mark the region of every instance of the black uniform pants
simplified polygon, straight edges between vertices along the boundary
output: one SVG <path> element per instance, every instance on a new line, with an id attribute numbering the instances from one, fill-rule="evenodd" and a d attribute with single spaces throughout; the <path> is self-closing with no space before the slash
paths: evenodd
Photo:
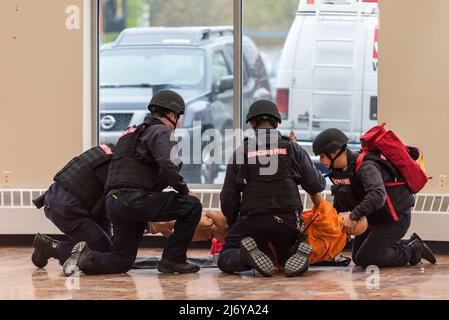
<path id="1" fill-rule="evenodd" d="M 92 250 L 105 251 L 110 250 L 112 243 L 112 226 L 104 211 L 99 217 L 93 217 L 88 210 L 84 208 L 78 200 L 59 183 L 55 182 L 50 188 L 45 198 L 45 204 L 44 211 L 47 218 L 62 232 L 67 235 L 70 241 L 60 241 L 58 261 L 62 265 L 70 256 L 73 245 L 81 241 L 86 241 Z"/>
<path id="2" fill-rule="evenodd" d="M 379 267 L 394 267 L 406 265 L 409 261 L 411 256 L 411 250 L 406 241 L 400 241 L 406 233 L 410 225 L 411 219 L 410 211 L 399 215 L 399 220 L 396 222 L 388 221 L 369 225 L 367 231 L 362 235 L 355 237 L 353 244 L 352 257 L 355 264 L 365 267 L 371 265 L 375 265 Z"/>
<path id="3" fill-rule="evenodd" d="M 162 257 L 173 262 L 184 262 L 186 258 L 186 253 L 193 237 L 194 232 L 201 216 L 202 206 L 198 199 L 185 195 L 180 195 L 175 192 L 148 192 L 141 190 L 137 191 L 120 191 L 109 194 L 106 198 L 106 210 L 114 226 L 114 233 L 112 249 L 110 252 L 103 252 L 93 251 L 91 257 L 89 266 L 79 266 L 85 274 L 101 274 L 124 273 L 131 269 L 134 264 L 140 242 L 149 221 L 165 221 L 176 220 L 174 232 L 166 242 Z"/>
<path id="4" fill-rule="evenodd" d="M 228 273 L 239 272 L 251 269 L 242 264 L 240 257 L 240 241 L 246 237 L 252 237 L 257 242 L 258 248 L 273 259 L 273 254 L 268 246 L 268 242 L 271 242 L 275 250 L 276 255 L 280 264 L 284 265 L 287 260 L 292 254 L 292 249 L 298 237 L 296 226 L 296 216 L 294 213 L 290 214 L 278 214 L 267 213 L 263 214 L 255 214 L 242 217 L 230 228 L 228 236 L 225 239 L 223 247 L 218 259 L 218 266 L 221 271 Z M 281 218 L 282 222 L 275 218 L 275 216 Z"/>

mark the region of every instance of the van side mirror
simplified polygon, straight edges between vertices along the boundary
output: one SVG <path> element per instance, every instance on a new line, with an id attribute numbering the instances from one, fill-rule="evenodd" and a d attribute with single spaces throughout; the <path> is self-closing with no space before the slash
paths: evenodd
<path id="1" fill-rule="evenodd" d="M 217 88 L 217 93 L 221 93 L 226 91 L 229 90 L 233 89 L 233 83 L 234 79 L 233 75 L 227 75 L 220 78 L 220 79 L 217 83 L 216 90 Z"/>

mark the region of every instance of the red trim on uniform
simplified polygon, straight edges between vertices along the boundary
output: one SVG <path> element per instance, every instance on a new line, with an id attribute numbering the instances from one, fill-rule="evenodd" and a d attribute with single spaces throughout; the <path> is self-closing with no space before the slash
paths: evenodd
<path id="1" fill-rule="evenodd" d="M 112 155 L 113 153 L 113 152 L 110 147 L 104 144 L 101 144 L 99 147 L 108 155 Z"/>
<path id="2" fill-rule="evenodd" d="M 407 184 L 404 182 L 388 182 L 384 184 L 387 187 L 402 186 Z"/>
<path id="3" fill-rule="evenodd" d="M 129 128 L 125 131 L 123 132 L 121 136 L 124 136 L 130 133 L 131 133 L 135 132 L 137 128 L 135 127 L 131 127 Z"/>
<path id="4" fill-rule="evenodd" d="M 392 215 L 395 222 L 397 222 L 399 220 L 396 212 L 394 208 L 390 198 L 387 193 L 386 197 L 386 201 Z"/>

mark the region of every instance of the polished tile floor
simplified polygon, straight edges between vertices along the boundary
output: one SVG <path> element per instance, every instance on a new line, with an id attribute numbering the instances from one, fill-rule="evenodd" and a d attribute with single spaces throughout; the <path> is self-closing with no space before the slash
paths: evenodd
<path id="1" fill-rule="evenodd" d="M 0 248 L 0 300 L 11 299 L 137 299 L 191 299 L 210 300 L 223 299 L 227 300 L 236 299 L 264 300 L 283 299 L 295 300 L 304 299 L 449 299 L 449 256 L 439 256 L 437 266 L 426 263 L 415 266 L 397 268 L 381 269 L 379 273 L 370 273 L 357 267 L 314 267 L 306 274 L 297 278 L 285 278 L 281 272 L 270 278 L 264 278 L 249 271 L 239 275 L 229 275 L 221 273 L 217 268 L 204 268 L 198 274 L 176 275 L 161 275 L 155 270 L 133 270 L 123 275 L 89 276 L 82 275 L 74 278 L 66 278 L 62 275 L 61 268 L 55 260 L 51 260 L 45 269 L 36 270 L 30 260 L 32 248 Z M 160 256 L 161 250 L 155 249 L 141 249 L 138 256 Z M 189 252 L 189 257 L 205 257 L 209 251 L 196 249 Z"/>

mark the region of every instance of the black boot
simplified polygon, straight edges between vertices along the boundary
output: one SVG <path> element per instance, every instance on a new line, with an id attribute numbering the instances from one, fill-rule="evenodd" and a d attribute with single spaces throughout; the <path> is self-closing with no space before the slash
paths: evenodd
<path id="1" fill-rule="evenodd" d="M 411 247 L 411 256 L 409 262 L 410 265 L 416 265 L 420 262 L 422 257 L 422 253 L 423 247 L 421 243 L 418 239 L 416 239 L 412 241 L 407 245 Z"/>
<path id="2" fill-rule="evenodd" d="M 312 246 L 306 242 L 302 242 L 298 247 L 297 252 L 290 257 L 285 264 L 284 268 L 284 272 L 287 277 L 292 277 L 300 275 L 308 270 L 308 258 L 312 250 Z"/>
<path id="3" fill-rule="evenodd" d="M 264 253 L 257 248 L 257 245 L 254 239 L 250 237 L 248 237 L 241 240 L 241 246 L 240 255 L 241 261 L 244 266 L 256 269 L 262 276 L 268 277 L 274 274 L 275 270 L 274 265 L 271 259 Z"/>
<path id="4" fill-rule="evenodd" d="M 38 233 L 35 238 L 33 242 L 34 251 L 31 259 L 34 265 L 39 268 L 42 268 L 46 266 L 49 258 L 53 258 L 57 259 L 59 255 L 59 241 L 53 239 L 47 236 Z"/>
<path id="5" fill-rule="evenodd" d="M 420 237 L 415 233 L 413 233 L 410 237 L 410 239 L 408 241 L 409 243 L 413 241 L 414 240 L 418 239 Z"/>
<path id="6" fill-rule="evenodd" d="M 91 251 L 88 246 L 86 242 L 83 241 L 76 244 L 73 248 L 71 253 L 71 257 L 67 259 L 63 266 L 63 270 L 64 274 L 68 277 L 81 270 L 85 267 L 91 264 L 90 253 Z"/>
<path id="7" fill-rule="evenodd" d="M 415 241 L 413 240 L 417 240 L 421 243 L 422 247 L 421 258 L 423 258 L 429 262 L 433 264 L 436 264 L 436 258 L 432 251 L 422 239 L 415 233 L 413 233 L 410 238 L 411 242 Z"/>
<path id="8" fill-rule="evenodd" d="M 161 259 L 160 263 L 158 265 L 158 271 L 162 273 L 195 273 L 199 271 L 200 267 L 197 265 L 193 263 L 186 261 L 179 263 L 175 263 L 170 261 L 166 259 Z"/>

